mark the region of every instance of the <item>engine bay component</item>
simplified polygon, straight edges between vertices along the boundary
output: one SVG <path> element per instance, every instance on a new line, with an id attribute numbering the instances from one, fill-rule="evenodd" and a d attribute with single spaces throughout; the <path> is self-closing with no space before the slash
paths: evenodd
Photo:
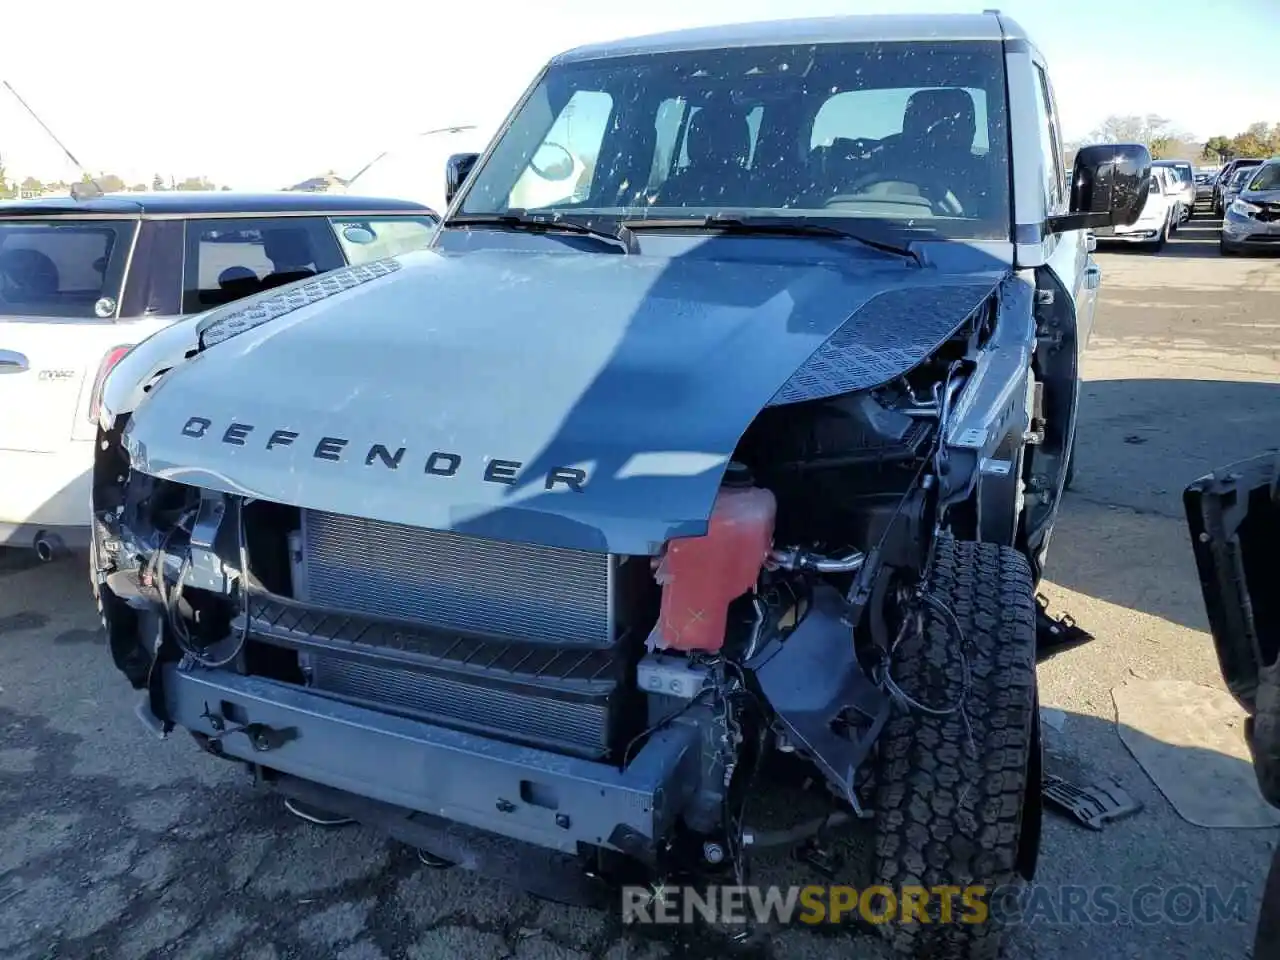
<path id="1" fill-rule="evenodd" d="M 791 636 L 772 653 L 767 649 L 760 654 L 764 662 L 754 670 L 760 687 L 774 709 L 787 741 L 821 769 L 838 795 L 860 814 L 862 809 L 855 787 L 855 774 L 869 752 L 888 717 L 891 704 L 889 696 L 871 680 L 858 663 L 850 627 L 843 621 L 844 603 L 838 592 L 828 586 L 815 591 L 814 607 Z"/>
<path id="2" fill-rule="evenodd" d="M 861 569 L 867 557 L 862 551 L 852 550 L 837 556 L 827 556 L 794 547 L 782 549 L 775 549 L 770 552 L 769 562 L 778 568 L 793 571 L 805 571 L 817 573 L 855 573 Z"/>
<path id="3" fill-rule="evenodd" d="M 770 550 L 777 508 L 776 498 L 770 490 L 752 485 L 750 474 L 741 464 L 730 465 L 703 536 L 670 541 L 654 575 L 663 588 L 660 616 L 650 644 L 659 649 L 715 652 L 723 646 L 730 602 L 755 586 Z"/>
<path id="4" fill-rule="evenodd" d="M 709 674 L 706 668 L 693 665 L 687 658 L 657 654 L 648 654 L 637 665 L 637 687 L 649 694 L 659 694 L 690 701 L 703 690 L 708 680 Z"/>

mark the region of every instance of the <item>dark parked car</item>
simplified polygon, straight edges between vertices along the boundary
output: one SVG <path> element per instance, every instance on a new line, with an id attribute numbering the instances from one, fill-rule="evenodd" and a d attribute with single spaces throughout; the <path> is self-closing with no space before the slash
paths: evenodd
<path id="1" fill-rule="evenodd" d="M 1227 188 L 1231 185 L 1236 173 L 1240 168 L 1257 165 L 1263 162 L 1263 158 L 1236 158 L 1229 161 L 1223 166 L 1214 182 L 1213 207 L 1215 215 L 1220 216 L 1224 214 L 1226 205 L 1225 196 Z"/>

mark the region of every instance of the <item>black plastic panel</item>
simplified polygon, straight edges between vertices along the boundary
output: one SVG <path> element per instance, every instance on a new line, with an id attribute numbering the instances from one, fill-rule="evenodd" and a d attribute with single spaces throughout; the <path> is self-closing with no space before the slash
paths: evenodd
<path id="1" fill-rule="evenodd" d="M 897 288 L 878 294 L 850 316 L 794 374 L 770 401 L 771 406 L 807 401 L 879 386 L 911 370 L 944 343 L 995 289 L 994 281 Z"/>

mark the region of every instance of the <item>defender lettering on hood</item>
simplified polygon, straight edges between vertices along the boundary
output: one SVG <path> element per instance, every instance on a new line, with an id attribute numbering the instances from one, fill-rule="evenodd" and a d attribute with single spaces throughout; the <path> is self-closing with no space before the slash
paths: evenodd
<path id="1" fill-rule="evenodd" d="M 451 478 L 458 475 L 463 465 L 463 457 L 458 453 L 436 450 L 429 453 L 423 462 L 423 474 Z M 391 447 L 382 443 L 372 443 L 362 459 L 366 468 L 378 465 L 391 470 L 399 470 L 409 449 L 405 446 Z M 576 493 L 582 493 L 588 473 L 580 468 L 555 466 L 546 471 L 544 482 L 545 490 L 554 490 L 560 485 Z M 482 478 L 485 482 L 509 485 L 517 484 L 522 462 L 508 459 L 490 458 L 485 465 Z M 350 443 L 348 438 L 325 435 L 317 438 L 311 455 L 314 459 L 341 462 Z M 257 431 L 256 425 L 232 421 L 222 430 L 221 443 L 237 446 L 249 446 L 250 435 Z M 214 425 L 211 418 L 191 415 L 181 428 L 182 436 L 194 439 L 207 439 Z M 282 428 L 270 430 L 262 446 L 267 450 L 293 446 L 302 436 L 299 432 Z"/>

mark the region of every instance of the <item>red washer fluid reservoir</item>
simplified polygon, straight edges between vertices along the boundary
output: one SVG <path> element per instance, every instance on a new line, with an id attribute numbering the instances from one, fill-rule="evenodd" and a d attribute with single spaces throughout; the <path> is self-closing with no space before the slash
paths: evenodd
<path id="1" fill-rule="evenodd" d="M 754 486 L 744 466 L 731 462 L 716 499 L 705 536 L 670 540 L 654 577 L 663 586 L 658 627 L 655 639 L 657 647 L 687 651 L 716 652 L 723 646 L 729 603 L 754 587 L 771 548 L 776 516 L 776 498 L 770 490 Z"/>

